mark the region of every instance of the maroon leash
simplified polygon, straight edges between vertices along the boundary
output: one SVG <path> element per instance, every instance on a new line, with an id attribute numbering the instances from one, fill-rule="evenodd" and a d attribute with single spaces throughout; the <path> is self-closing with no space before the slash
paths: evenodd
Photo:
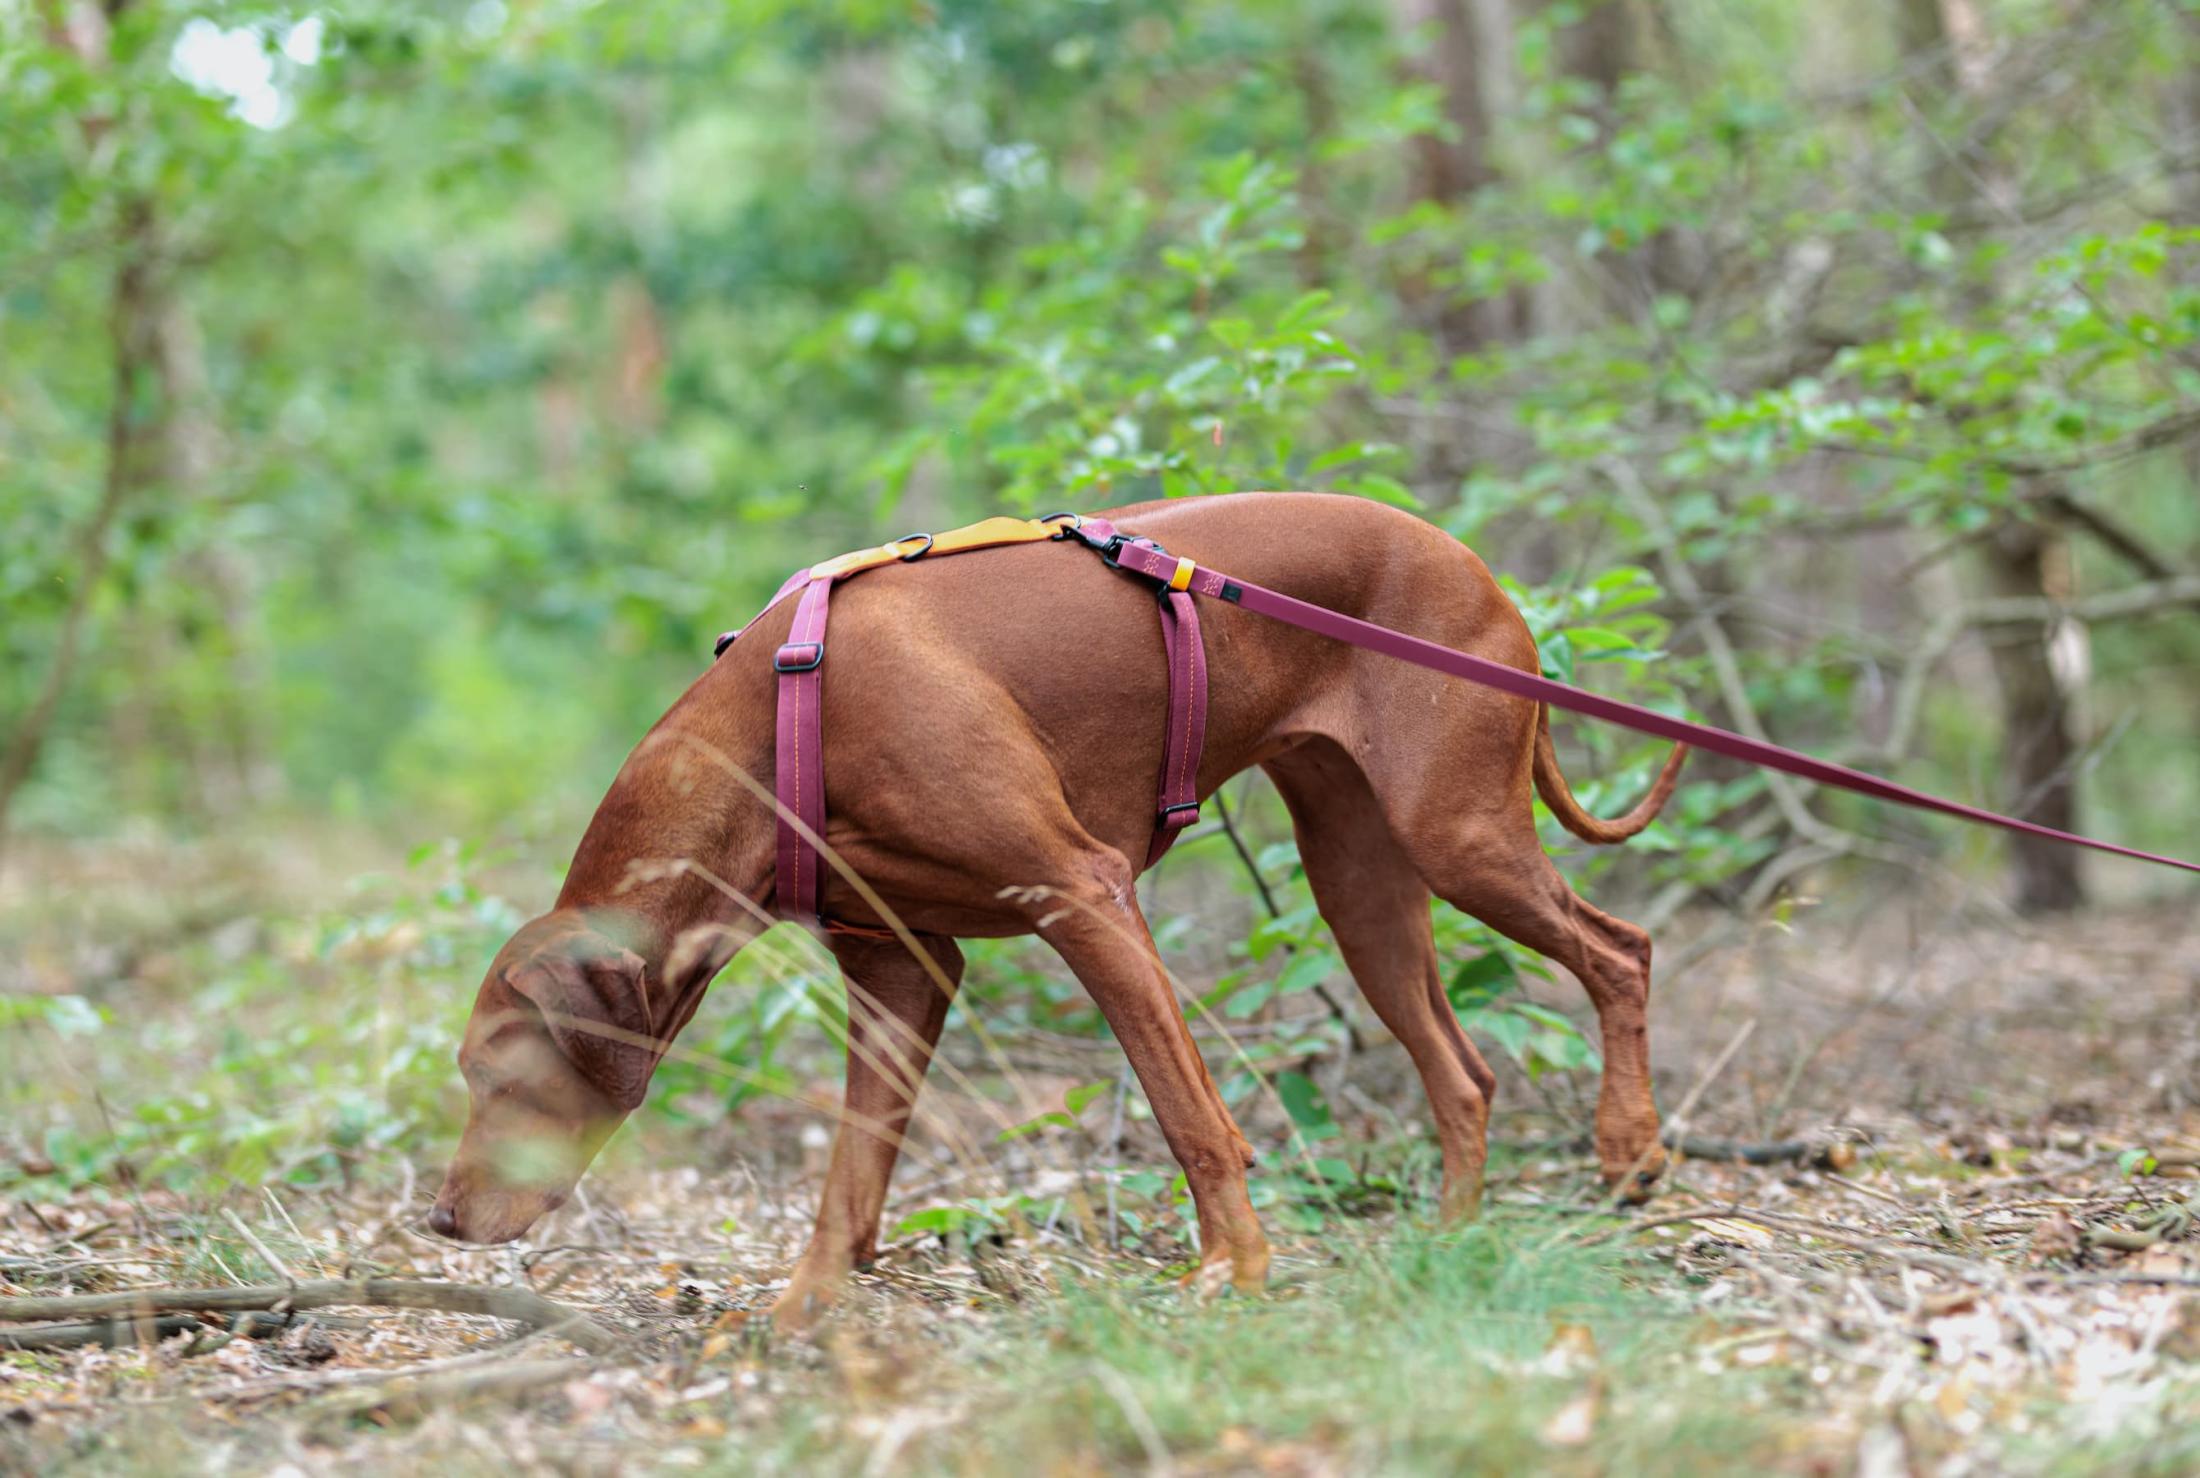
<path id="1" fill-rule="evenodd" d="M 1316 605 L 1169 555 L 1156 543 L 1120 533 L 1106 520 L 1059 514 L 1065 534 L 1100 553 L 1107 564 L 1170 587 L 1174 583 L 1190 594 L 1218 599 L 1299 628 L 1519 696 L 1742 761 L 1885 801 L 2199 874 L 2200 864 L 2082 836 L 1940 797 L 1800 752 L 1600 695 Z"/>

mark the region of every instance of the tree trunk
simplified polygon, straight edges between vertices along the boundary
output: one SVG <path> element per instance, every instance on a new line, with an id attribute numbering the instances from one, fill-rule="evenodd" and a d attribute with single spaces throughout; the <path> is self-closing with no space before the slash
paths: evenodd
<path id="1" fill-rule="evenodd" d="M 2083 676 L 2084 636 L 2076 626 L 2023 626 L 1994 633 L 1990 650 L 2003 706 L 2003 795 L 2013 814 L 2064 831 L 2077 831 L 2076 773 L 2080 752 L 2072 731 L 2073 698 Z M 2012 522 L 1997 530 L 1985 553 L 1986 582 L 1993 597 L 2069 599 L 2068 542 L 2048 529 Z M 2075 849 L 2045 839 L 2019 835 L 2012 838 L 2017 908 L 2029 914 L 2069 910 L 2086 901 Z"/>
<path id="2" fill-rule="evenodd" d="M 76 667 L 85 628 L 110 557 L 109 537 L 121 509 L 145 477 L 144 451 L 157 418 L 157 397 L 147 393 L 159 355 L 160 322 L 154 276 L 154 221 L 152 207 L 142 196 L 125 199 L 118 212 L 118 260 L 112 278 L 109 320 L 111 395 L 105 438 L 105 465 L 100 496 L 78 535 L 73 549 L 74 581 L 44 678 L 29 708 L 17 721 L 0 756 L 0 842 L 4 842 L 9 812 L 37 763 Z"/>
<path id="3" fill-rule="evenodd" d="M 1498 178 L 1493 156 L 1498 75 L 1508 56 L 1510 21 L 1504 0 L 1396 0 L 1395 11 L 1401 28 L 1429 35 L 1428 54 L 1413 64 L 1415 76 L 1438 87 L 1452 137 L 1424 134 L 1413 140 L 1411 166 L 1415 196 L 1439 205 L 1456 208 Z M 1448 299 L 1426 281 L 1407 281 L 1401 288 L 1411 306 L 1428 304 L 1441 348 L 1448 356 L 1469 352 L 1482 346 L 1524 336 L 1524 293 L 1510 292 L 1466 303 Z"/>
<path id="4" fill-rule="evenodd" d="M 2001 707 L 2003 799 L 2015 815 L 2063 830 L 2075 830 L 2077 744 L 2074 710 L 2083 678 L 2083 661 L 2073 661 L 2058 675 L 2053 646 L 2059 639 L 2075 652 L 2083 652 L 2083 630 L 2007 633 L 1992 651 Z M 1989 99 L 1994 84 L 1984 17 L 1975 0 L 1902 0 L 1896 19 L 1904 51 L 1927 63 L 1918 70 L 1921 112 L 1929 121 L 1947 96 L 1978 103 Z M 2068 544 L 2056 529 L 2007 517 L 1991 537 L 1976 545 L 1984 582 L 1995 596 L 2066 599 L 2072 594 Z M 2086 901 L 2078 850 L 2045 839 L 2019 835 L 2010 838 L 2018 910 L 2032 914 L 2069 910 Z M 1951 157 L 1939 139 L 1923 141 L 1937 155 L 1932 171 L 1935 199 L 1948 203 L 1976 193 L 1988 214 L 2009 208 L 2011 192 L 2006 166 L 1986 148 L 1967 160 Z M 1976 307 L 1992 306 L 1984 295 Z"/>

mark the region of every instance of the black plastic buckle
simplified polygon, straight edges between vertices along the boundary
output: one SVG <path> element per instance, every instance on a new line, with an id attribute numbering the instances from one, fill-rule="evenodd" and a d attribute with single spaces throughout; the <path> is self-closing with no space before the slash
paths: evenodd
<path id="1" fill-rule="evenodd" d="M 714 643 L 713 650 L 714 660 L 722 655 L 727 648 L 734 643 L 741 633 L 740 628 L 719 634 Z"/>
<path id="2" fill-rule="evenodd" d="M 1165 826 L 1185 826 L 1197 821 L 1202 803 L 1195 801 L 1162 807 L 1160 811 L 1160 823 Z M 1180 813 L 1185 813 L 1182 821 L 1176 819 Z"/>
<path id="3" fill-rule="evenodd" d="M 1098 549 L 1104 563 L 1111 569 L 1121 569 L 1121 551 L 1132 543 L 1140 542 L 1140 536 L 1118 532 L 1109 537 Z M 1157 544 L 1151 544 L 1153 552 L 1165 556 L 1167 551 Z M 1145 573 L 1133 570 L 1133 574 Z"/>
<path id="4" fill-rule="evenodd" d="M 772 664 L 776 673 L 789 674 L 814 670 L 822 664 L 824 650 L 821 642 L 791 642 L 783 644 L 776 650 Z"/>

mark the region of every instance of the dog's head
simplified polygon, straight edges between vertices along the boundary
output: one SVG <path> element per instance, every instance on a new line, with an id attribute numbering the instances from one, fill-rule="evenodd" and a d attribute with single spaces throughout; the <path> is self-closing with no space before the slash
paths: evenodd
<path id="1" fill-rule="evenodd" d="M 642 1101 L 657 1058 L 642 957 L 579 917 L 553 914 L 526 925 L 500 950 L 481 987 L 457 1057 L 470 1094 L 470 1117 L 428 1222 L 440 1235 L 474 1243 L 504 1243 L 523 1235 L 539 1217 L 563 1203 L 603 1143 Z"/>

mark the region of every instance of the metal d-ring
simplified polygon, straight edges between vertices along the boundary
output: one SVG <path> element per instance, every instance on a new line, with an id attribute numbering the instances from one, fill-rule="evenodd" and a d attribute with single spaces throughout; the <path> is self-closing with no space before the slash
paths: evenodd
<path id="1" fill-rule="evenodd" d="M 1067 520 L 1066 526 L 1055 533 L 1052 537 L 1058 540 L 1068 537 L 1082 527 L 1084 520 L 1082 514 L 1072 511 L 1058 511 L 1041 516 L 1036 522 L 1044 524 L 1055 523 Z"/>
<path id="2" fill-rule="evenodd" d="M 929 533 L 918 532 L 902 536 L 889 542 L 888 548 L 892 548 L 917 540 L 923 540 L 922 546 L 909 553 L 897 553 L 897 558 L 903 562 L 911 562 L 922 557 L 931 551 L 934 545 L 934 536 Z"/>

